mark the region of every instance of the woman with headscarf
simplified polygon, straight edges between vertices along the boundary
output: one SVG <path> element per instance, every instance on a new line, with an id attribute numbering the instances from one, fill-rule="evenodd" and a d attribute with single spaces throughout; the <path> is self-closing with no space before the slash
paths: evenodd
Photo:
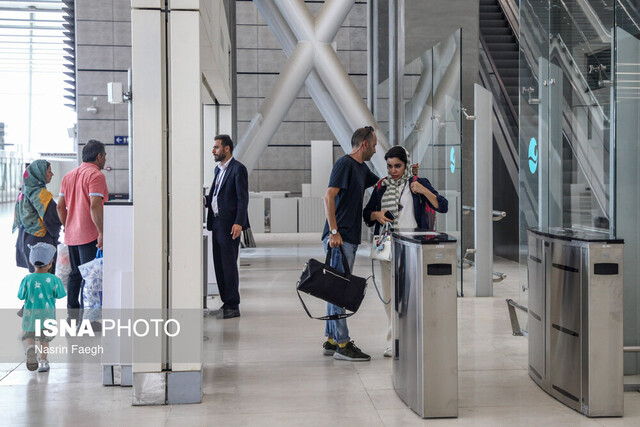
<path id="1" fill-rule="evenodd" d="M 435 226 L 435 212 L 446 213 L 448 209 L 448 201 L 435 190 L 427 178 L 412 177 L 410 169 L 406 166 L 410 164 L 410 156 L 406 149 L 400 146 L 394 146 L 384 155 L 387 163 L 388 176 L 380 180 L 374 189 L 370 199 L 363 211 L 363 217 L 367 226 L 371 227 L 375 225 L 374 235 L 380 234 L 381 226 L 390 221 L 393 228 L 419 228 L 429 230 L 433 230 Z M 390 300 L 392 262 L 381 261 L 383 296 L 385 300 Z M 387 348 L 384 353 L 384 357 L 392 357 L 391 340 L 392 336 L 391 321 L 391 309 L 390 304 L 386 304 L 385 309 L 388 321 L 387 338 Z M 393 215 L 393 220 L 385 215 L 388 211 Z"/>
<path id="2" fill-rule="evenodd" d="M 62 225 L 57 212 L 57 207 L 52 195 L 46 188 L 53 175 L 50 163 L 43 159 L 39 159 L 29 164 L 23 175 L 23 185 L 15 205 L 13 231 L 19 230 L 16 245 L 16 262 L 17 266 L 29 269 L 30 272 L 35 272 L 34 268 L 29 262 L 30 247 L 40 242 L 48 243 L 57 247 L 60 230 Z M 55 269 L 55 257 L 54 264 Z"/>

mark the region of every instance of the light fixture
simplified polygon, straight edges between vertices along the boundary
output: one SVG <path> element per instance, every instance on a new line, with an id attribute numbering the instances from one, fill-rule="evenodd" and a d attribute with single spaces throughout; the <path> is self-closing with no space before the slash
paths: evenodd
<path id="1" fill-rule="evenodd" d="M 88 112 L 92 114 L 96 114 L 98 113 L 97 102 L 98 98 L 97 97 L 93 97 L 91 105 L 86 109 L 87 111 Z"/>

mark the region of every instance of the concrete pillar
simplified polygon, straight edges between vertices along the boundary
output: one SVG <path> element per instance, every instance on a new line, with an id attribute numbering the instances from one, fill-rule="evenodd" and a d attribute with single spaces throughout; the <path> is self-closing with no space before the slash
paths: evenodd
<path id="1" fill-rule="evenodd" d="M 476 119 L 474 123 L 475 151 L 474 184 L 475 200 L 474 221 L 476 225 L 475 230 L 475 246 L 476 250 L 475 263 L 475 295 L 479 297 L 484 296 L 493 296 L 493 282 L 492 278 L 493 262 L 493 222 L 492 218 L 493 188 L 493 138 L 492 125 L 493 97 L 491 92 L 476 84 L 474 90 Z"/>
<path id="2" fill-rule="evenodd" d="M 169 2 L 170 14 L 163 10 L 164 2 L 149 0 L 133 0 L 132 5 L 133 106 L 134 164 L 134 286 L 134 319 L 161 319 L 172 325 L 163 333 L 134 336 L 133 405 L 200 403 L 202 396 L 202 291 L 203 287 L 202 250 L 203 123 L 202 88 L 204 61 L 215 59 L 210 51 L 211 45 L 206 27 L 210 13 L 199 8 L 212 8 L 217 2 L 202 3 L 191 0 L 173 0 Z"/>

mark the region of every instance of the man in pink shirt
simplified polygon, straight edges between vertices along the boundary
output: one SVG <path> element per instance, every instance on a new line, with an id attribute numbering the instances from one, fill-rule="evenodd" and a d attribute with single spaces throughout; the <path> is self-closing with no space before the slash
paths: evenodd
<path id="1" fill-rule="evenodd" d="M 80 319 L 80 310 L 82 306 L 82 291 L 83 279 L 77 267 L 96 258 L 97 249 L 102 249 L 103 239 L 103 206 L 109 195 L 105 177 L 101 171 L 106 163 L 106 155 L 104 143 L 91 139 L 82 149 L 82 164 L 65 175 L 62 181 L 57 210 L 65 231 L 65 242 L 69 249 L 70 264 L 72 270 L 69 277 L 67 295 L 67 306 L 70 318 Z"/>

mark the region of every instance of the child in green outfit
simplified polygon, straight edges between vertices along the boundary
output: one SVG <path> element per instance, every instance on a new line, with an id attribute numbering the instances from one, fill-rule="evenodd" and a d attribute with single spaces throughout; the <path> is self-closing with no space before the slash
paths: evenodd
<path id="1" fill-rule="evenodd" d="M 43 335 L 37 337 L 40 345 L 40 361 L 37 360 L 35 342 L 36 338 L 35 329 L 36 318 L 40 320 L 41 327 L 46 319 L 55 319 L 55 299 L 63 298 L 66 294 L 61 280 L 56 276 L 48 272 L 52 265 L 56 250 L 54 246 L 43 242 L 30 246 L 29 262 L 35 267 L 35 272 L 28 275 L 22 280 L 18 294 L 18 298 L 25 301 L 22 325 L 23 333 L 22 340 L 26 342 L 27 369 L 31 371 L 45 372 L 49 371 L 49 364 L 47 358 L 48 343 L 54 338 Z"/>

